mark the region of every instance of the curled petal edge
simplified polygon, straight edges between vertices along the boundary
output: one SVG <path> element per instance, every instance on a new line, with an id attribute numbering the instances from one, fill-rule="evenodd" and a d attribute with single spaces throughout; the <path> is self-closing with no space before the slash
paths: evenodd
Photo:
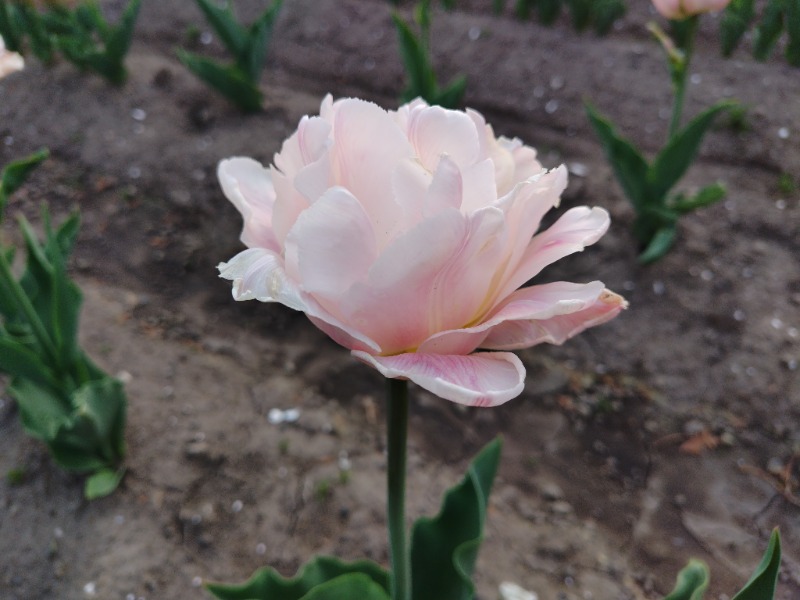
<path id="1" fill-rule="evenodd" d="M 524 390 L 525 369 L 519 358 L 511 352 L 484 352 L 467 355 L 452 355 L 409 353 L 391 356 L 378 356 L 360 351 L 352 351 L 353 356 L 377 370 L 387 378 L 408 379 L 439 397 L 463 405 L 479 407 L 492 407 L 500 405 L 518 396 Z"/>

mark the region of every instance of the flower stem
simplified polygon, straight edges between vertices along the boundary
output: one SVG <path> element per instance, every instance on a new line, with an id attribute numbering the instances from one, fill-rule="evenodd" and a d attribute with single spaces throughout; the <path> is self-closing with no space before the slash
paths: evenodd
<path id="1" fill-rule="evenodd" d="M 405 514 L 405 489 L 408 410 L 408 391 L 407 380 L 387 379 L 388 401 L 387 413 L 388 451 L 387 480 L 387 509 L 391 572 L 391 600 L 410 600 L 410 577 L 409 560 L 406 541 Z"/>
<path id="2" fill-rule="evenodd" d="M 670 60 L 670 70 L 674 94 L 672 115 L 669 130 L 669 141 L 675 136 L 680 128 L 685 95 L 686 82 L 693 50 L 693 44 L 698 22 L 698 17 L 694 16 L 682 21 L 673 21 L 673 36 L 680 51 L 678 60 Z"/>

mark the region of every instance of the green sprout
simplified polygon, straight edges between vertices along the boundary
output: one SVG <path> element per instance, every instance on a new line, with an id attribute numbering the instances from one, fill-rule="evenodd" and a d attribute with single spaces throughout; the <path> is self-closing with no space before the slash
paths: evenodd
<path id="1" fill-rule="evenodd" d="M 234 58 L 233 64 L 225 65 L 182 49 L 177 50 L 178 56 L 182 63 L 197 76 L 246 112 L 256 112 L 262 109 L 263 95 L 258 86 L 260 75 L 266 59 L 268 46 L 274 24 L 283 0 L 276 0 L 247 28 L 238 23 L 230 3 L 226 3 L 224 7 L 218 7 L 210 0 L 197 0 L 198 5 L 226 48 Z"/>
<path id="2" fill-rule="evenodd" d="M 574 27 L 580 32 L 591 25 L 598 34 L 604 34 L 608 32 L 615 21 L 625 13 L 626 7 L 624 0 L 515 0 L 514 11 L 518 18 L 525 20 L 529 19 L 535 7 L 540 22 L 547 25 L 552 24 L 560 15 L 565 4 L 568 7 Z M 495 13 L 499 13 L 505 8 L 506 0 L 493 0 L 493 6 Z"/>
<path id="3" fill-rule="evenodd" d="M 0 3 L 0 32 L 10 49 L 24 54 L 26 50 L 26 37 L 32 53 L 44 63 L 51 62 L 56 52 L 60 52 L 65 58 L 83 70 L 94 71 L 117 86 L 126 80 L 126 72 L 123 61 L 129 50 L 141 0 L 131 0 L 126 7 L 118 24 L 114 27 L 106 21 L 96 0 L 88 0 L 73 9 L 54 3 L 42 14 L 30 3 L 17 0 Z"/>
<path id="4" fill-rule="evenodd" d="M 12 270 L 16 248 L 0 246 L 0 371 L 10 376 L 8 391 L 17 404 L 23 426 L 30 435 L 44 442 L 56 462 L 66 470 L 91 474 L 85 484 L 84 495 L 90 499 L 107 495 L 117 487 L 124 473 L 121 463 L 125 453 L 124 435 L 126 400 L 122 384 L 104 373 L 84 354 L 77 341 L 79 315 L 82 298 L 80 290 L 67 274 L 66 263 L 78 233 L 79 221 L 77 212 L 53 230 L 46 207 L 42 214 L 45 236 L 44 242 L 40 241 L 26 219 L 19 218 L 27 253 L 26 267 L 18 279 Z M 27 174 L 48 155 L 45 150 L 9 165 L 0 173 L 0 222 L 9 196 L 22 184 Z"/>

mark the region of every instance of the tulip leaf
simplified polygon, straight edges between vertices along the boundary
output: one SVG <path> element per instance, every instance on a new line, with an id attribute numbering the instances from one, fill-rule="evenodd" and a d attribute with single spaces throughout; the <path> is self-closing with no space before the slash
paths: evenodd
<path id="1" fill-rule="evenodd" d="M 756 28 L 755 34 L 753 54 L 757 60 L 766 60 L 773 48 L 783 29 L 784 23 L 784 8 L 785 0 L 770 0 L 765 9 L 764 14 L 759 24 Z"/>
<path id="2" fill-rule="evenodd" d="M 676 584 L 674 590 L 663 600 L 702 600 L 705 592 L 709 584 L 710 578 L 709 570 L 705 563 L 693 558 L 678 574 Z"/>
<path id="3" fill-rule="evenodd" d="M 51 388 L 58 387 L 59 383 L 51 369 L 42 361 L 38 354 L 19 341 L 6 337 L 0 337 L 0 371 L 9 375 L 14 378 L 18 377 L 31 380 L 37 383 Z"/>
<path id="4" fill-rule="evenodd" d="M 786 5 L 786 27 L 788 35 L 788 43 L 786 47 L 785 54 L 787 59 L 790 64 L 796 67 L 800 67 L 800 0 L 787 0 Z"/>
<path id="5" fill-rule="evenodd" d="M 740 40 L 747 30 L 754 16 L 754 0 L 732 0 L 723 13 L 720 25 L 720 37 L 724 56 L 729 56 L 737 46 Z"/>
<path id="6" fill-rule="evenodd" d="M 48 444 L 56 435 L 62 423 L 69 419 L 71 408 L 68 398 L 59 393 L 55 388 L 51 388 L 40 384 L 33 379 L 16 377 L 8 387 L 8 391 L 17 403 L 21 421 L 28 434 Z"/>
<path id="7" fill-rule="evenodd" d="M 643 264 L 649 264 L 663 257 L 673 244 L 676 236 L 677 231 L 674 223 L 660 228 L 652 235 L 644 251 L 639 255 L 638 260 Z"/>
<path id="8" fill-rule="evenodd" d="M 369 600 L 382 600 L 389 592 L 389 574 L 374 562 L 364 560 L 347 563 L 333 557 L 319 556 L 308 563 L 292 578 L 284 578 L 273 569 L 268 567 L 260 569 L 246 582 L 240 585 L 231 585 L 215 583 L 207 583 L 205 588 L 220 600 L 322 600 L 323 596 L 312 596 L 315 589 L 344 576 L 353 575 L 360 575 L 359 582 L 353 585 L 361 585 L 360 591 L 365 589 L 373 595 L 363 596 Z M 364 586 L 367 578 L 375 587 Z M 353 594 L 349 598 L 360 598 L 359 592 Z M 384 596 L 377 595 L 377 588 L 384 592 Z M 345 600 L 348 596 L 331 596 Z M 338 594 L 346 588 L 335 590 Z"/>
<path id="9" fill-rule="evenodd" d="M 366 575 L 361 573 L 347 573 L 313 588 L 309 593 L 302 597 L 303 600 L 391 600 L 384 588 Z"/>
<path id="10" fill-rule="evenodd" d="M 447 108 L 456 108 L 460 103 L 465 92 L 467 81 L 466 76 L 459 76 L 444 89 L 439 91 L 436 97 L 435 104 Z"/>
<path id="11" fill-rule="evenodd" d="M 9 196 L 13 193 L 20 187 L 31 172 L 49 156 L 49 149 L 43 148 L 24 158 L 12 162 L 5 167 L 0 174 L 0 222 L 2 222 L 4 210 Z"/>
<path id="12" fill-rule="evenodd" d="M 274 0 L 270 6 L 263 13 L 250 27 L 247 40 L 242 54 L 238 56 L 237 63 L 243 71 L 247 73 L 250 80 L 254 82 L 258 81 L 261 72 L 263 68 L 271 35 L 275 21 L 282 5 L 282 0 Z"/>
<path id="13" fill-rule="evenodd" d="M 401 56 L 409 78 L 408 86 L 402 97 L 402 101 L 409 101 L 418 96 L 432 102 L 436 92 L 436 80 L 427 55 L 421 42 L 408 25 L 397 12 L 393 12 L 392 17 L 398 36 Z"/>
<path id="14" fill-rule="evenodd" d="M 107 496 L 113 492 L 119 485 L 124 475 L 124 469 L 117 470 L 105 468 L 99 470 L 86 479 L 84 490 L 84 495 L 86 499 L 91 500 Z"/>
<path id="15" fill-rule="evenodd" d="M 263 95 L 259 89 L 238 66 L 223 66 L 209 59 L 178 49 L 178 56 L 181 62 L 197 76 L 246 112 L 256 112 L 262 109 Z"/>
<path id="16" fill-rule="evenodd" d="M 123 60 L 129 49 L 131 44 L 133 32 L 142 0 L 131 0 L 125 9 L 119 22 L 116 27 L 111 30 L 107 36 L 106 43 L 105 53 L 113 64 L 118 65 L 122 73 L 122 78 L 124 81 L 125 73 L 123 65 Z"/>
<path id="17" fill-rule="evenodd" d="M 680 195 L 670 203 L 670 208 L 681 215 L 703 207 L 711 205 L 719 201 L 725 197 L 726 191 L 725 187 L 719 183 L 715 183 L 701 189 L 698 193 L 688 199 Z"/>
<path id="18" fill-rule="evenodd" d="M 480 545 L 490 490 L 498 467 L 502 444 L 501 439 L 497 438 L 486 446 L 473 460 L 462 482 L 446 493 L 440 512 L 435 518 L 421 518 L 415 523 L 412 531 L 410 556 L 411 562 L 412 596 L 415 600 L 465 600 L 473 597 L 474 589 L 471 579 Z"/>
<path id="19" fill-rule="evenodd" d="M 662 202 L 665 196 L 684 174 L 692 163 L 697 153 L 703 137 L 712 124 L 714 119 L 719 113 L 736 105 L 736 103 L 729 101 L 721 101 L 699 114 L 682 129 L 675 134 L 657 156 L 653 162 L 648 172 L 648 182 L 652 196 Z"/>
<path id="20" fill-rule="evenodd" d="M 731 600 L 772 600 L 775 594 L 781 559 L 781 552 L 780 535 L 777 528 L 772 531 L 769 543 L 760 563 L 752 576 L 742 589 Z"/>
<path id="21" fill-rule="evenodd" d="M 600 140 L 606 155 L 614 170 L 615 174 L 627 197 L 638 211 L 654 201 L 651 195 L 647 181 L 647 177 L 649 166 L 643 155 L 627 140 L 617 134 L 611 122 L 597 111 L 588 101 L 585 106 L 591 123 Z"/>
<path id="22" fill-rule="evenodd" d="M 236 57 L 241 57 L 244 53 L 248 42 L 246 30 L 237 22 L 230 2 L 226 2 L 223 7 L 219 6 L 211 0 L 197 0 L 197 4 L 216 33 L 225 47 Z"/>

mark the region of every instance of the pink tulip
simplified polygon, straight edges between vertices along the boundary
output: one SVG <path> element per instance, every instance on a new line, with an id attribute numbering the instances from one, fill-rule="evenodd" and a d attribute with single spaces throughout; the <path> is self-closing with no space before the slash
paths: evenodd
<path id="1" fill-rule="evenodd" d="M 658 12 L 668 19 L 679 20 L 684 19 L 697 14 L 722 10 L 729 4 L 731 0 L 653 0 L 653 3 Z"/>
<path id="2" fill-rule="evenodd" d="M 389 112 L 358 98 L 333 101 L 330 95 L 323 100 L 319 117 L 303 117 L 296 132 L 286 141 L 268 169 L 248 157 L 223 160 L 217 170 L 224 192 L 245 218 L 241 241 L 249 248 L 219 266 L 221 277 L 233 281 L 234 299 L 279 302 L 305 313 L 317 327 L 388 378 L 405 378 L 446 399 L 466 405 L 495 406 L 523 392 L 525 371 L 521 361 L 509 351 L 544 342 L 559 344 L 583 330 L 614 318 L 627 303 L 597 281 L 585 284 L 558 282 L 517 289 L 553 262 L 599 240 L 610 224 L 606 210 L 578 206 L 567 211 L 548 229 L 537 234 L 543 214 L 558 204 L 568 178 L 564 166 L 547 172 L 536 159 L 536 152 L 516 139 L 497 138 L 479 113 L 447 110 L 416 101 Z"/>
<path id="3" fill-rule="evenodd" d="M 24 61 L 22 56 L 15 52 L 8 51 L 5 46 L 2 36 L 0 36 L 0 79 L 16 71 L 21 71 L 24 67 Z"/>

